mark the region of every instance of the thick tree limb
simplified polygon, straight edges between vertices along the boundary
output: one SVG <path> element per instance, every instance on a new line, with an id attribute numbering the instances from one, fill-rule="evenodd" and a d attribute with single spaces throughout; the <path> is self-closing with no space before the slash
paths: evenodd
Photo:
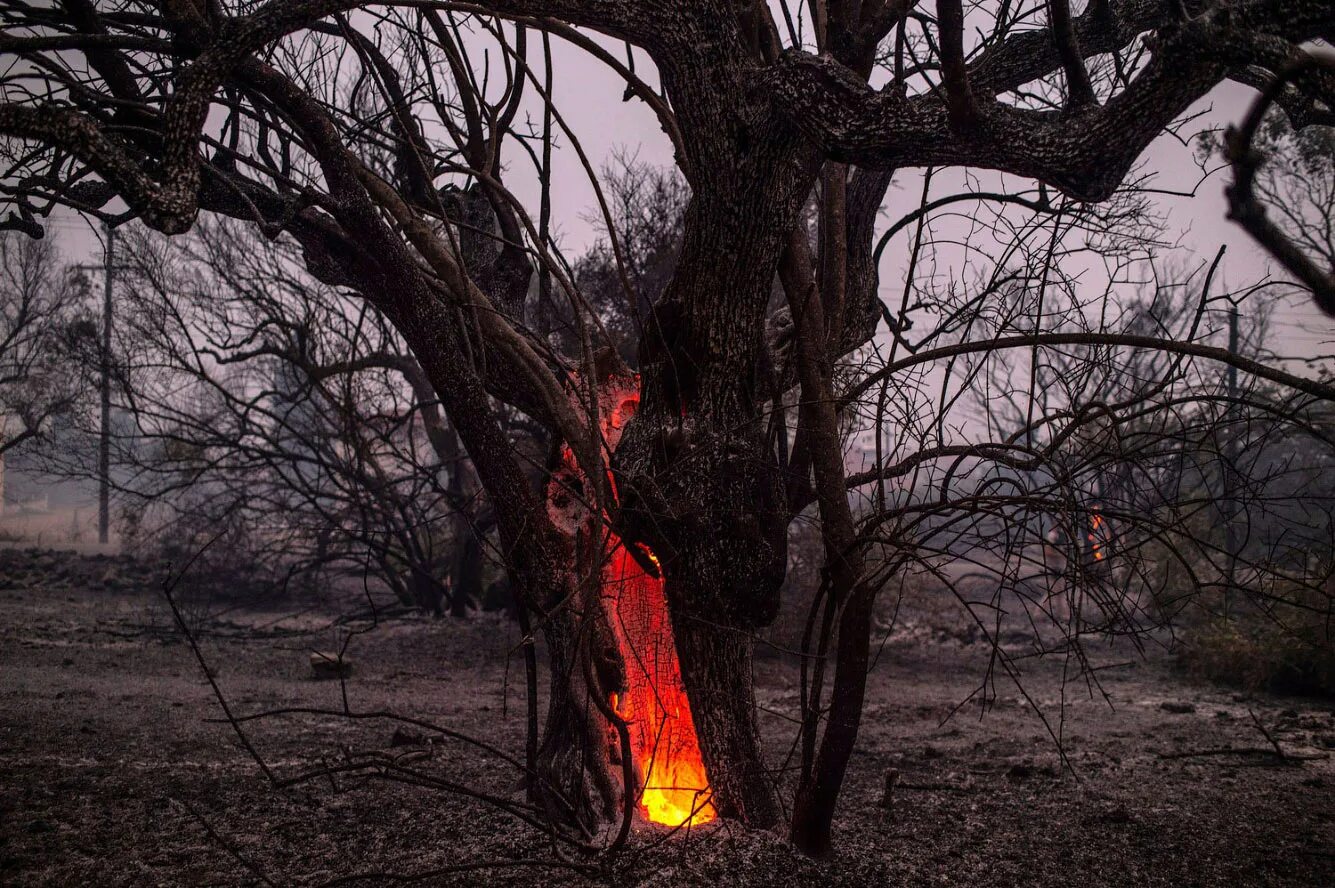
<path id="1" fill-rule="evenodd" d="M 1266 112 L 1290 82 L 1312 70 L 1335 71 L 1335 61 L 1306 55 L 1274 78 L 1262 95 L 1255 101 L 1241 126 L 1228 129 L 1225 140 L 1226 154 L 1232 165 L 1235 180 L 1226 190 L 1230 217 L 1240 225 L 1291 273 L 1311 290 L 1317 306 L 1329 316 L 1335 316 L 1335 271 L 1318 265 L 1278 226 L 1269 219 L 1265 208 L 1257 198 L 1253 189 L 1255 175 L 1264 158 L 1253 148 L 1253 141 Z"/>
<path id="2" fill-rule="evenodd" d="M 1093 104 L 1096 99 L 1074 30 L 1068 0 L 1049 0 L 1049 18 L 1053 36 L 1066 78 L 1069 104 L 1074 107 L 1078 107 Z"/>
<path id="3" fill-rule="evenodd" d="M 955 122 L 960 112 L 934 93 L 910 98 L 890 89 L 877 91 L 832 59 L 792 50 L 759 78 L 778 110 L 835 159 L 871 166 L 967 166 L 997 170 L 1043 181 L 1079 199 L 1102 200 L 1111 195 L 1149 144 L 1186 108 L 1206 94 L 1232 67 L 1247 63 L 1257 31 L 1290 40 L 1303 40 L 1333 27 L 1335 9 L 1315 0 L 1254 0 L 1241 6 L 1216 8 L 1182 25 L 1164 29 L 1155 37 L 1152 58 L 1130 84 L 1103 106 L 1042 113 L 979 98 L 977 125 L 962 132 Z M 1043 60 L 1051 64 L 1000 65 L 1000 49 L 981 58 L 970 70 L 969 83 L 975 94 L 1008 88 L 1049 72 L 1062 61 L 1055 50 Z M 1101 51 L 1115 37 L 1131 39 L 1132 30 L 1096 30 L 1089 26 L 1092 38 L 1080 48 L 1085 53 Z M 1031 44 L 1027 34 L 1013 39 Z"/>

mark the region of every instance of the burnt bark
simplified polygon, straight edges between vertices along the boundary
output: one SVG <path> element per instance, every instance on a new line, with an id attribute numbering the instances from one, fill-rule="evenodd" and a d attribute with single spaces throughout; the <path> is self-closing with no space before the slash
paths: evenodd
<path id="1" fill-rule="evenodd" d="M 697 616 L 680 615 L 680 607 L 674 613 L 673 626 L 681 667 L 716 808 L 721 816 L 736 819 L 758 829 L 777 826 L 783 814 L 774 780 L 764 762 L 756 719 L 756 705 L 751 671 L 753 646 L 750 635 Z M 670 597 L 674 583 L 670 580 L 667 587 Z"/>
<path id="2" fill-rule="evenodd" d="M 595 699 L 606 700 L 619 689 L 613 661 L 607 660 L 609 653 L 615 657 L 615 647 L 607 648 L 609 636 L 598 620 L 583 621 L 572 613 L 551 615 L 542 628 L 548 652 L 550 675 L 547 718 L 536 758 L 536 774 L 529 784 L 529 798 L 544 809 L 551 822 L 575 825 L 590 833 L 601 823 L 616 818 L 623 796 L 620 773 L 614 770 L 614 749 L 607 721 Z M 585 660 L 591 658 L 599 667 L 585 669 Z"/>

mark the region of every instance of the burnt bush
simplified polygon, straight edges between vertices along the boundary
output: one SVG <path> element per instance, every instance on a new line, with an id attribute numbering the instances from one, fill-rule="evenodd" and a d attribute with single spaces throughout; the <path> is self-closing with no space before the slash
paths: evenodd
<path id="1" fill-rule="evenodd" d="M 1270 601 L 1266 607 L 1247 607 L 1227 616 L 1219 615 L 1204 620 L 1186 630 L 1179 661 L 1187 673 L 1203 679 L 1245 689 L 1335 697 L 1335 596 L 1330 579 L 1320 586 L 1291 585 L 1284 598 Z"/>

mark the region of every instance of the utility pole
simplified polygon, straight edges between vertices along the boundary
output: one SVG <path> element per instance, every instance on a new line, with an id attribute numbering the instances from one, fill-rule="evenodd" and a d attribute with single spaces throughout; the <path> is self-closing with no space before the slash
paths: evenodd
<path id="1" fill-rule="evenodd" d="M 111 371 L 111 359 L 115 262 L 115 231 L 109 224 L 104 223 L 105 240 L 104 289 L 100 363 L 100 435 L 98 461 L 99 494 L 98 543 L 105 544 L 109 541 L 110 455 Z"/>
<path id="2" fill-rule="evenodd" d="M 104 274 L 102 325 L 99 348 L 100 400 L 100 417 L 98 463 L 99 501 L 98 526 L 98 542 L 104 544 L 109 541 L 110 507 L 110 437 L 112 347 L 114 292 L 117 267 L 115 260 L 115 229 L 104 221 L 104 258 L 101 264 L 81 264 L 73 267 L 88 271 L 99 270 Z"/>
<path id="3" fill-rule="evenodd" d="M 1222 474 L 1224 499 L 1227 510 L 1225 521 L 1225 545 L 1227 561 L 1223 606 L 1225 620 L 1230 616 L 1238 554 L 1236 521 L 1238 509 L 1237 497 L 1234 482 L 1234 462 L 1237 450 L 1233 443 L 1234 431 L 1226 426 L 1222 449 L 1223 465 Z M 1231 419 L 1237 415 L 1238 373 L 1236 366 L 1231 364 L 1227 367 L 1227 389 L 1229 400 L 1226 415 Z M 1232 304 L 1228 313 L 1229 325 L 1228 352 L 1232 355 L 1237 355 L 1240 348 L 1238 308 Z"/>

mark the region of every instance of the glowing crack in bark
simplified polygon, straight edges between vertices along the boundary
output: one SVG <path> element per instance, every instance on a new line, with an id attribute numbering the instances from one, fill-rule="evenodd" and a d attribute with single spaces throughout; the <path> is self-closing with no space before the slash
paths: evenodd
<path id="1" fill-rule="evenodd" d="M 582 477 L 567 447 L 548 487 L 549 512 L 557 525 L 571 535 L 596 531 L 605 537 L 601 583 L 602 599 L 625 666 L 626 687 L 611 700 L 614 709 L 628 722 L 633 758 L 638 779 L 639 811 L 646 820 L 673 827 L 704 824 L 716 818 L 694 721 L 682 678 L 662 578 L 646 571 L 614 533 L 595 526 L 581 500 L 570 491 L 584 488 Z M 608 450 L 615 449 L 623 428 L 638 408 L 638 378 L 614 376 L 602 382 L 598 390 L 600 423 Z M 652 564 L 659 563 L 653 553 L 640 549 Z"/>
<path id="2" fill-rule="evenodd" d="M 614 702 L 618 711 L 630 724 L 631 744 L 641 782 L 640 811 L 650 821 L 671 826 L 705 823 L 716 819 L 692 713 L 681 676 L 662 580 L 649 575 L 616 540 L 603 570 L 603 586 L 619 647 L 626 662 L 627 690 Z"/>

